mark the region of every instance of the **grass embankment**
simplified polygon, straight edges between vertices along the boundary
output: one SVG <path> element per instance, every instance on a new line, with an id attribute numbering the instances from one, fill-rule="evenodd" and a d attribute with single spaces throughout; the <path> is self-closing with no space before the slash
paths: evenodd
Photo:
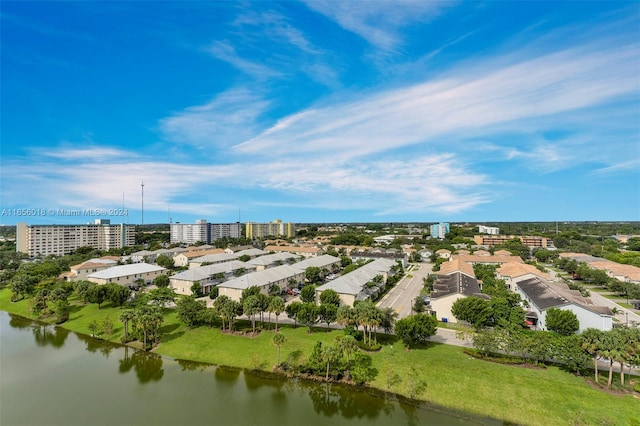
<path id="1" fill-rule="evenodd" d="M 583 379 L 554 367 L 534 369 L 502 365 L 475 359 L 463 353 L 462 348 L 437 344 L 405 351 L 400 342 L 391 341 L 383 344 L 383 350 L 371 354 L 372 367 L 378 372 L 369 386 L 409 396 L 409 376 L 413 366 L 427 383 L 427 388 L 420 398 L 443 406 L 505 420 L 513 423 L 534 425 L 599 424 L 640 425 L 640 401 L 631 395 L 615 396 L 593 388 Z M 264 331 L 255 337 L 231 336 L 206 327 L 190 329 L 179 323 L 175 313 L 167 313 L 161 332 L 162 342 L 153 352 L 175 358 L 243 368 L 271 371 L 276 362 L 277 350 L 271 343 L 272 331 Z M 304 327 L 283 326 L 280 331 L 287 337 L 287 343 L 281 347 L 281 361 L 290 358 L 303 363 L 317 339 L 330 344 L 342 331 L 327 332 L 320 328 L 310 335 Z M 123 326 L 118 320 L 121 310 L 106 304 L 99 311 L 96 305 L 75 305 L 67 322 L 62 325 L 66 329 L 90 335 L 88 324 L 93 320 L 100 321 L 109 314 L 115 324 L 111 340 L 118 342 L 123 333 Z M 30 318 L 28 301 L 9 302 L 10 291 L 0 290 L 0 309 Z M 401 383 L 387 389 L 388 373 L 398 373 Z"/>

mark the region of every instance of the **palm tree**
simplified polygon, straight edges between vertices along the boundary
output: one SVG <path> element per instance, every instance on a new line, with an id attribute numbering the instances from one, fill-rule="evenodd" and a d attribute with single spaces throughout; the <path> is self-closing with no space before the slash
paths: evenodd
<path id="1" fill-rule="evenodd" d="M 221 317 L 222 321 L 222 330 L 225 331 L 225 321 L 228 317 L 225 313 L 225 306 L 231 299 L 225 295 L 221 295 L 215 299 L 213 304 L 213 308 L 217 315 Z"/>
<path id="2" fill-rule="evenodd" d="M 278 332 L 277 332 L 273 335 L 272 340 L 272 344 L 278 347 L 277 356 L 277 362 L 276 366 L 280 366 L 280 350 L 281 346 L 285 344 L 287 340 L 285 335 L 282 334 Z"/>
<path id="3" fill-rule="evenodd" d="M 126 310 L 121 313 L 121 314 L 119 318 L 122 323 L 123 321 L 124 327 L 124 341 L 128 341 L 129 338 L 128 327 L 129 322 L 133 319 L 135 315 L 134 311 L 130 310 Z"/>
<path id="4" fill-rule="evenodd" d="M 257 295 L 252 295 L 247 297 L 244 301 L 243 306 L 244 313 L 251 319 L 252 325 L 252 330 L 255 335 L 255 315 L 261 311 L 260 305 L 260 301 Z"/>
<path id="5" fill-rule="evenodd" d="M 349 371 L 350 367 L 350 357 L 358 348 L 356 339 L 350 335 L 346 335 L 344 336 L 340 336 L 336 337 L 336 348 L 340 353 L 345 355 L 347 359 L 347 363 L 346 370 Z"/>
<path id="6" fill-rule="evenodd" d="M 355 324 L 354 317 L 354 311 L 349 305 L 343 305 L 338 308 L 337 315 L 337 323 L 344 326 L 353 325 Z"/>
<path id="7" fill-rule="evenodd" d="M 332 346 L 328 345 L 322 347 L 322 350 L 321 355 L 324 362 L 326 362 L 326 373 L 325 380 L 328 381 L 329 374 L 331 361 L 333 360 L 336 354 L 336 348 Z"/>
<path id="8" fill-rule="evenodd" d="M 600 342 L 601 344 L 601 349 L 600 351 L 601 355 L 609 361 L 609 371 L 607 383 L 607 389 L 611 389 L 613 374 L 613 365 L 614 361 L 622 356 L 622 352 L 620 346 L 621 342 L 616 333 L 611 331 L 602 333 Z"/>
<path id="9" fill-rule="evenodd" d="M 604 333 L 598 329 L 592 328 L 587 328 L 582 334 L 582 348 L 594 359 L 595 379 L 595 383 L 598 384 L 598 359 L 602 350 L 602 338 Z"/>
<path id="10" fill-rule="evenodd" d="M 275 296 L 271 298 L 268 309 L 270 313 L 274 312 L 276 319 L 276 323 L 275 330 L 277 333 L 278 329 L 279 316 L 285 309 L 285 302 L 280 296 Z"/>

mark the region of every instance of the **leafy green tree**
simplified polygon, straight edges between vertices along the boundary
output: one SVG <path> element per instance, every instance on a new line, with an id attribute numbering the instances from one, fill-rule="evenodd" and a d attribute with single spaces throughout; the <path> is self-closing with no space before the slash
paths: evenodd
<path id="1" fill-rule="evenodd" d="M 206 309 L 200 312 L 200 322 L 206 324 L 210 329 L 214 326 L 218 319 L 218 316 L 215 310 L 211 309 Z"/>
<path id="2" fill-rule="evenodd" d="M 483 355 L 486 356 L 493 353 L 498 353 L 500 349 L 500 344 L 499 340 L 500 330 L 496 329 L 482 329 L 484 330 L 477 331 L 473 337 L 473 347 L 477 350 Z"/>
<path id="3" fill-rule="evenodd" d="M 455 301 L 452 306 L 452 313 L 458 321 L 465 321 L 469 323 L 478 330 L 491 324 L 492 312 L 488 301 L 475 296 L 469 296 L 471 297 L 462 298 Z"/>
<path id="4" fill-rule="evenodd" d="M 314 303 L 316 298 L 316 290 L 314 285 L 310 284 L 303 287 L 300 294 L 300 298 L 303 303 Z"/>
<path id="5" fill-rule="evenodd" d="M 590 358 L 581 347 L 582 337 L 575 334 L 564 336 L 557 340 L 555 344 L 555 358 L 564 364 L 565 368 L 579 375 L 589 366 L 591 360 Z"/>
<path id="6" fill-rule="evenodd" d="M 425 343 L 433 336 L 437 333 L 437 320 L 432 316 L 419 314 L 417 315 L 412 315 L 406 318 L 397 321 L 395 325 L 395 330 L 396 334 L 404 343 L 407 349 L 409 349 L 411 345 L 418 343 Z"/>
<path id="7" fill-rule="evenodd" d="M 315 304 L 311 303 L 305 303 L 300 306 L 296 316 L 297 321 L 304 325 L 308 327 L 308 332 L 311 333 L 313 325 L 315 325 L 318 321 L 319 309 Z"/>
<path id="8" fill-rule="evenodd" d="M 302 303 L 300 302 L 294 301 L 296 302 L 292 302 L 286 306 L 285 311 L 287 315 L 289 318 L 294 320 L 294 328 L 297 327 L 298 317 L 298 313 L 301 307 L 302 307 Z"/>
<path id="9" fill-rule="evenodd" d="M 69 319 L 70 309 L 70 305 L 67 299 L 57 299 L 55 303 L 54 311 L 57 317 L 56 324 L 61 324 Z"/>
<path id="10" fill-rule="evenodd" d="M 149 292 L 150 301 L 156 305 L 160 307 L 166 307 L 169 303 L 174 302 L 176 297 L 175 292 L 173 288 L 165 287 L 159 287 L 161 288 L 154 289 Z"/>
<path id="11" fill-rule="evenodd" d="M 339 307 L 341 303 L 341 300 L 338 293 L 335 290 L 329 289 L 322 292 L 319 297 L 321 306 L 322 305 L 326 305 L 331 304 L 337 306 L 335 307 Z"/>
<path id="12" fill-rule="evenodd" d="M 88 299 L 90 303 L 95 303 L 98 305 L 98 309 L 100 309 L 101 305 L 107 297 L 107 288 L 102 285 L 94 284 L 88 288 L 87 293 Z"/>
<path id="13" fill-rule="evenodd" d="M 350 257 L 346 256 L 342 256 L 340 257 L 341 263 L 341 267 L 344 268 L 345 268 L 353 263 Z"/>
<path id="14" fill-rule="evenodd" d="M 321 269 L 318 267 L 314 267 L 312 266 L 305 269 L 305 278 L 307 282 L 312 283 L 317 283 L 321 281 Z"/>
<path id="15" fill-rule="evenodd" d="M 132 291 L 128 287 L 122 286 L 118 284 L 113 283 L 105 284 L 106 292 L 106 298 L 115 306 L 121 307 L 130 298 Z"/>
<path id="16" fill-rule="evenodd" d="M 202 296 L 202 287 L 199 281 L 195 281 L 190 288 L 192 295 L 197 298 Z"/>
<path id="17" fill-rule="evenodd" d="M 114 326 L 112 318 L 108 315 L 107 316 L 103 318 L 102 325 L 102 329 L 103 335 L 106 335 L 109 339 L 113 332 L 113 326 Z"/>
<path id="18" fill-rule="evenodd" d="M 170 283 L 170 278 L 166 275 L 160 275 L 156 277 L 155 277 L 153 281 L 153 284 L 160 288 L 164 287 L 168 287 Z"/>
<path id="19" fill-rule="evenodd" d="M 248 297 L 252 295 L 257 295 L 261 293 L 260 287 L 254 285 L 247 288 L 242 291 L 241 296 L 239 302 L 244 305 L 244 300 Z"/>
<path id="20" fill-rule="evenodd" d="M 213 300 L 217 298 L 219 295 L 219 288 L 216 286 L 212 286 L 210 291 L 209 294 L 209 298 Z"/>
<path id="21" fill-rule="evenodd" d="M 422 377 L 422 376 L 415 366 L 412 366 L 410 372 L 408 376 L 407 381 L 409 396 L 412 400 L 422 395 L 426 391 L 427 387 L 427 383 Z"/>
<path id="22" fill-rule="evenodd" d="M 345 275 L 357 269 L 363 265 L 356 263 L 352 263 L 346 266 L 345 266 L 342 272 L 342 275 Z"/>
<path id="23" fill-rule="evenodd" d="M 33 293 L 37 284 L 39 280 L 38 277 L 33 276 L 22 273 L 22 274 L 19 273 L 14 276 L 11 282 L 10 287 L 16 300 L 21 299 Z"/>
<path id="24" fill-rule="evenodd" d="M 327 331 L 331 323 L 336 321 L 337 317 L 337 313 L 338 307 L 333 304 L 323 304 L 319 306 L 319 315 L 321 321 L 327 324 Z"/>
<path id="25" fill-rule="evenodd" d="M 100 327 L 97 321 L 98 320 L 93 319 L 88 325 L 88 328 L 91 333 L 91 336 L 95 338 Z"/>
<path id="26" fill-rule="evenodd" d="M 174 267 L 174 259 L 166 255 L 159 255 L 156 259 L 156 263 L 157 265 L 165 268 L 170 269 Z"/>
<path id="27" fill-rule="evenodd" d="M 549 308 L 546 313 L 545 320 L 547 330 L 553 331 L 561 335 L 568 336 L 575 333 L 579 330 L 579 321 L 576 315 L 572 311 L 555 308 Z"/>
<path id="28" fill-rule="evenodd" d="M 276 346 L 277 346 L 278 350 L 277 351 L 277 364 L 275 365 L 279 366 L 280 364 L 280 350 L 281 346 L 285 344 L 287 340 L 285 335 L 281 333 L 277 332 L 273 335 L 272 340 L 272 344 Z"/>
<path id="29" fill-rule="evenodd" d="M 416 297 L 412 306 L 412 311 L 416 313 L 420 313 L 424 312 L 425 309 L 423 300 L 421 298 L 417 297 L 417 299 Z"/>
<path id="30" fill-rule="evenodd" d="M 196 300 L 192 295 L 178 300 L 176 312 L 180 321 L 189 327 L 193 327 L 199 324 L 203 312 L 206 308 L 205 302 Z"/>
<path id="31" fill-rule="evenodd" d="M 91 285 L 93 285 L 94 284 L 90 282 L 85 280 L 81 280 L 83 281 L 78 281 L 75 285 L 74 289 L 76 293 L 82 300 L 84 304 L 88 304 L 88 290 Z"/>

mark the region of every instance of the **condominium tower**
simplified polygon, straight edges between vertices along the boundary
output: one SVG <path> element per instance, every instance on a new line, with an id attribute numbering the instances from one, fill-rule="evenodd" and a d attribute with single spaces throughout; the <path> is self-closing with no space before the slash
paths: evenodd
<path id="1" fill-rule="evenodd" d="M 90 247 L 101 250 L 107 250 L 135 245 L 135 226 L 123 224 L 111 224 L 109 220 L 99 219 L 92 224 L 74 225 L 28 225 L 23 222 L 17 224 L 16 243 L 16 251 L 28 254 L 31 258 L 52 255 L 65 255 L 73 252 L 81 247 Z"/>
<path id="2" fill-rule="evenodd" d="M 291 238 L 295 236 L 295 224 L 291 223 L 292 222 L 283 223 L 282 220 L 277 219 L 268 223 L 260 223 L 246 222 L 246 239 L 262 238 L 271 236 L 274 237 L 280 237 Z"/>
<path id="3" fill-rule="evenodd" d="M 199 219 L 193 224 L 174 223 L 170 225 L 170 242 L 173 244 L 194 244 L 198 242 L 202 242 L 208 244 L 222 238 L 240 238 L 242 228 L 240 222 L 232 223 L 225 223 L 219 224 L 209 223 L 204 219 Z"/>

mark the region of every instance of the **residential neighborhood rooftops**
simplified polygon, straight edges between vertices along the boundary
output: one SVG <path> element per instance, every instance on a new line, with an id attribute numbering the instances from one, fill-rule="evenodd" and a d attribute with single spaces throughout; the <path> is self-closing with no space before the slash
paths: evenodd
<path id="1" fill-rule="evenodd" d="M 534 266 L 529 264 L 514 262 L 509 262 L 500 266 L 496 271 L 500 276 L 513 278 L 516 277 L 520 277 L 525 275 L 530 274 L 540 277 L 546 280 L 550 280 L 550 275 L 542 272 Z"/>
<path id="2" fill-rule="evenodd" d="M 247 268 L 247 264 L 243 262 L 235 260 L 232 261 L 198 267 L 192 268 L 173 275 L 169 278 L 174 279 L 188 281 L 196 281 L 205 280 L 218 273 L 227 273 L 242 269 L 243 268 Z"/>
<path id="3" fill-rule="evenodd" d="M 222 287 L 243 290 L 253 286 L 264 287 L 290 277 L 293 277 L 300 274 L 300 270 L 289 265 L 281 265 L 276 267 L 250 273 L 242 276 L 225 282 L 218 286 Z"/>
<path id="4" fill-rule="evenodd" d="M 471 296 L 473 295 L 484 298 L 488 298 L 488 296 L 481 293 L 481 290 L 478 281 L 474 278 L 458 271 L 448 275 L 439 275 L 434 285 L 434 290 L 431 294 L 431 298 L 434 299 L 440 298 L 448 295 L 458 293 L 467 296 Z"/>
<path id="5" fill-rule="evenodd" d="M 266 255 L 256 257 L 247 261 L 246 263 L 251 265 L 258 266 L 268 266 L 280 262 L 293 261 L 297 261 L 302 256 L 287 252 L 279 252 L 271 254 L 264 254 Z"/>
<path id="6" fill-rule="evenodd" d="M 470 277 L 475 278 L 475 273 L 471 264 L 463 261 L 459 259 L 454 259 L 442 263 L 438 272 L 438 274 L 446 275 L 454 273 L 459 272 L 463 273 Z"/>
<path id="7" fill-rule="evenodd" d="M 93 273 L 88 276 L 90 278 L 94 278 L 107 279 L 124 276 L 127 276 L 151 272 L 164 271 L 165 268 L 155 265 L 144 263 L 134 263 L 136 264 L 119 265 Z"/>
<path id="8" fill-rule="evenodd" d="M 309 267 L 314 267 L 323 268 L 338 262 L 340 262 L 340 258 L 325 254 L 317 257 L 308 258 L 292 265 L 296 267 L 305 270 Z"/>
<path id="9" fill-rule="evenodd" d="M 98 267 L 107 267 L 111 265 L 116 265 L 120 257 L 110 256 L 108 257 L 94 258 L 86 261 L 80 264 L 74 265 L 70 267 L 71 270 L 86 269 Z"/>
<path id="10" fill-rule="evenodd" d="M 492 264 L 501 264 L 511 262 L 525 263 L 519 256 L 514 256 L 509 253 L 509 255 L 480 256 L 475 254 L 467 255 L 459 255 L 455 254 L 450 257 L 453 259 L 459 259 L 465 262 L 471 263 Z"/>

